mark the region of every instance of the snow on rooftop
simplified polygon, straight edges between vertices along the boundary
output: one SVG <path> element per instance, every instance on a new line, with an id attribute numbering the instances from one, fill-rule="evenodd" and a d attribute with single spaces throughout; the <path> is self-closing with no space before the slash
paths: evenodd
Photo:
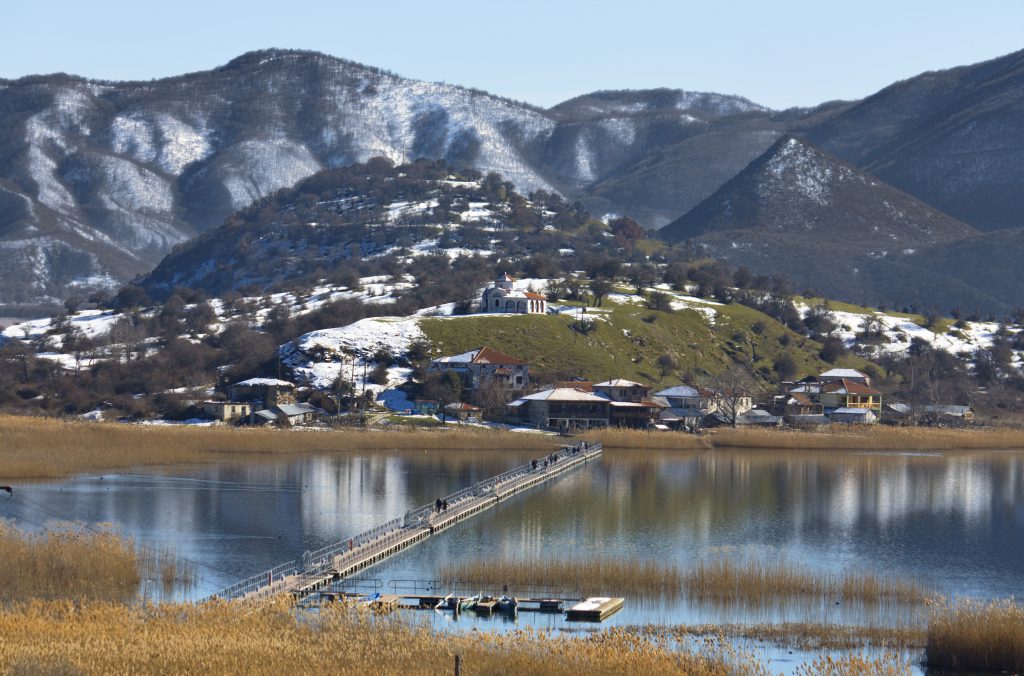
<path id="1" fill-rule="evenodd" d="M 250 387 L 261 386 L 292 387 L 295 385 L 288 381 L 270 378 L 258 378 L 251 378 L 234 384 L 234 386 Z"/>
<path id="2" fill-rule="evenodd" d="M 598 402 L 607 403 L 608 400 L 602 397 L 570 388 L 553 388 L 522 397 L 523 400 L 530 401 L 545 401 L 543 400 L 565 401 Z"/>

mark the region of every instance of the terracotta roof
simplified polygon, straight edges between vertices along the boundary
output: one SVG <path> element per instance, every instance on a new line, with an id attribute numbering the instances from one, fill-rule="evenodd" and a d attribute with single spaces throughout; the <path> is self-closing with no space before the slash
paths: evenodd
<path id="1" fill-rule="evenodd" d="M 533 300 L 546 300 L 546 296 L 533 292 L 527 291 L 522 294 L 527 298 Z"/>
<path id="2" fill-rule="evenodd" d="M 805 395 L 797 392 L 793 392 L 790 396 L 790 400 L 786 403 L 794 403 L 805 406 L 814 406 L 813 402 Z"/>
<path id="3" fill-rule="evenodd" d="M 593 392 L 593 383 L 589 381 L 560 381 L 553 386 L 557 389 L 576 389 L 583 392 Z"/>
<path id="4" fill-rule="evenodd" d="M 479 408 L 463 402 L 454 402 L 445 406 L 445 410 L 477 411 L 483 410 Z"/>
<path id="5" fill-rule="evenodd" d="M 501 368 L 495 369 L 495 374 L 498 375 L 512 375 L 512 371 L 506 368 Z"/>
<path id="6" fill-rule="evenodd" d="M 822 391 L 828 393 L 846 394 L 867 395 L 881 395 L 881 392 L 865 385 L 848 380 L 844 378 L 832 383 L 828 383 L 823 386 Z"/>
<path id="7" fill-rule="evenodd" d="M 472 363 L 479 363 L 508 365 L 526 365 L 525 361 L 500 352 L 486 346 L 479 349 L 476 355 L 472 360 Z"/>

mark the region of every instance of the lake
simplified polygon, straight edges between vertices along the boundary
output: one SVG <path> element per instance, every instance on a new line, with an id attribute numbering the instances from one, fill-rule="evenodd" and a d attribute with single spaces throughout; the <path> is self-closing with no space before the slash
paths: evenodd
<path id="1" fill-rule="evenodd" d="M 435 580 L 439 567 L 452 561 L 498 557 L 634 557 L 683 566 L 725 552 L 780 557 L 826 571 L 870 571 L 919 579 L 944 595 L 989 599 L 1023 595 L 1024 568 L 1024 453 L 992 451 L 926 453 L 726 450 L 700 451 L 644 451 L 607 449 L 599 461 L 508 500 L 360 574 L 384 587 Z M 179 598 L 198 599 L 245 577 L 370 528 L 414 508 L 531 459 L 525 452 L 430 451 L 339 455 L 124 472 L 15 486 L 15 498 L 0 504 L 0 513 L 31 529 L 57 519 L 109 525 L 147 545 L 171 549 L 199 566 L 198 586 L 177 592 Z M 766 607 L 722 607 L 677 600 L 627 598 L 626 608 L 602 624 L 808 621 L 893 624 L 921 619 L 908 609 L 847 606 L 827 601 Z M 558 629 L 571 628 L 561 615 L 521 614 L 518 623 Z M 510 624 L 466 615 L 454 626 L 505 629 Z M 435 623 L 453 627 L 450 617 L 424 612 Z"/>

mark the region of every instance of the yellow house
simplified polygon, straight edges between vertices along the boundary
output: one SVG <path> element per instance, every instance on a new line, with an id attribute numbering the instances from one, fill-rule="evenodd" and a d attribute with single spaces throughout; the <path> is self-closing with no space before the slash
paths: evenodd
<path id="1" fill-rule="evenodd" d="M 845 379 L 834 382 L 824 383 L 821 388 L 820 402 L 826 411 L 842 408 L 859 408 L 872 410 L 875 414 L 880 416 L 882 405 L 882 393 L 866 385 Z"/>

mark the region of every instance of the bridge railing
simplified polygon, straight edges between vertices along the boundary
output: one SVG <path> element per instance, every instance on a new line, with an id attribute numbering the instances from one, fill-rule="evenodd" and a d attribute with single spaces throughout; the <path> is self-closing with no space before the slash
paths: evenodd
<path id="1" fill-rule="evenodd" d="M 316 550 L 305 553 L 300 561 L 291 561 L 245 579 L 222 590 L 213 595 L 222 598 L 237 598 L 269 586 L 269 582 L 278 580 L 288 575 L 316 576 L 328 571 L 337 564 L 343 566 L 347 559 L 360 558 L 386 548 L 394 542 L 404 537 L 408 528 L 428 526 L 435 511 L 435 503 L 428 503 L 384 524 Z M 542 458 L 535 469 L 531 463 L 519 466 L 442 498 L 451 506 L 463 500 L 486 494 L 501 484 L 532 473 L 545 472 L 548 468 L 541 466 Z M 575 446 L 565 447 L 552 454 L 560 460 L 582 453 L 587 457 L 601 450 L 601 443 L 596 443 L 589 446 L 586 451 L 579 450 L 573 454 Z"/>

